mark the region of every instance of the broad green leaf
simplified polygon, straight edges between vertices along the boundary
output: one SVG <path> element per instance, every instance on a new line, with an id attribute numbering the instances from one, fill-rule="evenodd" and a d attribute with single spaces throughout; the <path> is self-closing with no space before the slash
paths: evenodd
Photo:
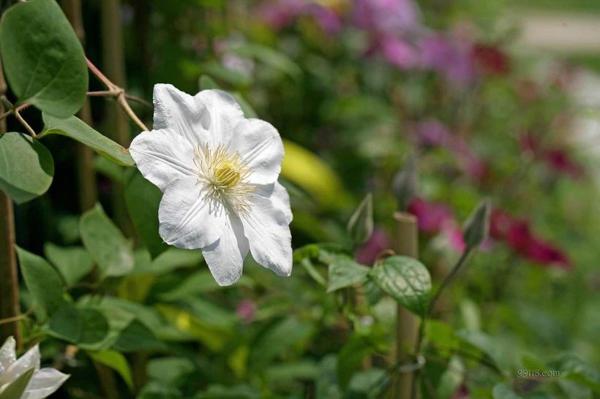
<path id="1" fill-rule="evenodd" d="M 202 261 L 202 255 L 200 250 L 188 250 L 171 247 L 156 258 L 152 262 L 140 265 L 136 265 L 135 273 L 152 273 L 158 275 L 168 273 L 176 269 L 183 268 L 195 267 L 200 265 Z"/>
<path id="2" fill-rule="evenodd" d="M 213 61 L 210 61 L 205 63 L 200 66 L 202 73 L 206 74 L 233 87 L 244 87 L 250 85 L 252 82 L 251 77 L 247 75 L 240 72 L 225 67 L 218 63 Z"/>
<path id="3" fill-rule="evenodd" d="M 349 257 L 344 255 L 332 255 L 332 259 L 329 265 L 328 292 L 332 292 L 336 290 L 365 282 L 370 269 L 359 264 Z"/>
<path id="4" fill-rule="evenodd" d="M 319 203 L 323 206 L 329 208 L 335 207 L 336 208 L 347 206 L 350 202 L 349 196 L 343 188 L 340 180 L 333 170 L 323 161 L 317 156 L 308 150 L 288 140 L 284 140 L 285 156 L 282 165 L 281 175 L 307 192 Z"/>
<path id="5" fill-rule="evenodd" d="M 145 325 L 136 319 L 133 319 L 120 334 L 117 340 L 113 345 L 114 349 L 120 352 L 127 352 L 144 351 L 159 350 L 164 348 L 164 346 L 161 342 L 157 340 L 152 331 Z"/>
<path id="6" fill-rule="evenodd" d="M 378 286 L 402 305 L 411 311 L 419 315 L 424 315 L 428 306 L 429 294 L 431 287 L 431 279 L 427 268 L 421 263 L 415 259 L 403 256 L 393 256 L 385 259 L 381 264 L 374 266 L 369 275 Z"/>
<path id="7" fill-rule="evenodd" d="M 0 394 L 0 399 L 16 399 L 22 397 L 36 369 L 32 368 L 22 374 L 9 385 L 4 388 Z"/>
<path id="8" fill-rule="evenodd" d="M 84 245 L 91 255 L 100 270 L 103 277 L 112 276 L 121 276 L 126 274 L 132 270 L 134 265 L 134 257 L 130 242 L 125 238 L 121 232 L 106 215 L 99 204 L 95 207 L 81 216 L 80 223 L 80 229 L 82 240 Z"/>
<path id="9" fill-rule="evenodd" d="M 92 308 L 84 307 L 76 307 L 74 304 L 66 303 L 54 313 L 49 323 L 50 333 L 54 336 L 81 346 L 92 345 L 96 344 L 106 338 L 109 332 L 109 325 L 105 316 L 100 312 Z"/>
<path id="10" fill-rule="evenodd" d="M 351 337 L 345 344 L 339 352 L 337 359 L 337 376 L 341 387 L 345 389 L 349 383 L 354 373 L 360 369 L 364 358 L 376 351 L 374 344 L 370 343 L 368 337 L 356 334 Z"/>
<path id="11" fill-rule="evenodd" d="M 459 356 L 453 356 L 450 360 L 446 369 L 440 378 L 440 381 L 437 387 L 437 398 L 442 399 L 449 399 L 453 397 L 460 385 L 464 381 L 465 373 L 465 367 Z"/>
<path id="12" fill-rule="evenodd" d="M 67 286 L 72 286 L 80 280 L 92 270 L 94 263 L 88 251 L 81 247 L 61 247 L 48 242 L 44 247 L 44 253 L 47 259 L 55 266 L 62 276 L 65 281 Z"/>
<path id="13" fill-rule="evenodd" d="M 54 134 L 66 136 L 83 144 L 89 147 L 99 154 L 106 157 L 115 163 L 126 166 L 133 166 L 134 162 L 127 149 L 97 131 L 75 116 L 71 116 L 67 118 L 60 118 L 44 113 L 43 118 L 45 125 L 45 129 L 40 136 L 41 137 Z"/>
<path id="14" fill-rule="evenodd" d="M 20 269 L 26 284 L 27 288 L 33 299 L 34 305 L 34 309 L 41 315 L 51 315 L 61 307 L 65 301 L 63 297 L 64 289 L 63 283 L 58 273 L 47 261 L 40 257 L 20 248 L 16 248 L 19 260 Z"/>
<path id="15" fill-rule="evenodd" d="M 159 235 L 158 209 L 162 194 L 160 190 L 146 179 L 137 170 L 132 175 L 128 181 L 125 188 L 125 199 L 128 211 L 136 230 L 144 244 L 154 259 L 169 247 Z"/>
<path id="16" fill-rule="evenodd" d="M 196 369 L 193 361 L 184 357 L 164 357 L 162 358 L 153 359 L 148 362 L 147 368 L 150 379 L 159 381 L 167 385 L 175 385 L 178 380 L 182 377 L 190 374 Z"/>
<path id="17" fill-rule="evenodd" d="M 220 88 L 219 86 L 210 76 L 206 75 L 202 75 L 199 80 L 199 85 L 201 90 L 221 89 Z"/>
<path id="18" fill-rule="evenodd" d="M 109 350 L 103 350 L 105 351 L 92 352 L 88 352 L 89 356 L 96 362 L 104 365 L 116 371 L 123 379 L 129 388 L 133 390 L 133 384 L 132 373 L 129 365 L 124 355 L 118 352 Z"/>
<path id="19" fill-rule="evenodd" d="M 18 3 L 6 11 L 0 22 L 0 50 L 8 82 L 21 103 L 29 102 L 45 112 L 62 117 L 73 115 L 81 108 L 85 99 L 88 86 L 88 76 L 85 56 L 81 45 L 70 24 L 55 0 L 31 0 Z"/>
<path id="20" fill-rule="evenodd" d="M 247 385 L 229 385 L 225 386 L 221 385 L 212 385 L 204 392 L 196 394 L 195 399 L 259 399 L 264 397 L 257 389 Z"/>
<path id="21" fill-rule="evenodd" d="M 0 135 L 0 190 L 5 191 L 16 203 L 22 203 L 30 200 L 45 193 L 52 183 L 54 172 L 54 162 L 52 156 L 44 145 L 28 136 L 20 133 L 12 132 Z"/>
<path id="22" fill-rule="evenodd" d="M 180 300 L 217 290 L 220 288 L 212 276 L 208 271 L 198 271 L 187 278 L 171 290 L 164 293 L 160 294 L 160 299 L 167 301 L 173 301 Z"/>
<path id="23" fill-rule="evenodd" d="M 296 380 L 313 380 L 318 376 L 319 372 L 318 366 L 314 361 L 308 360 L 296 362 L 291 363 L 287 362 L 280 364 L 274 365 L 265 370 L 265 374 L 268 381 L 275 384 L 284 382 L 290 382 Z"/>

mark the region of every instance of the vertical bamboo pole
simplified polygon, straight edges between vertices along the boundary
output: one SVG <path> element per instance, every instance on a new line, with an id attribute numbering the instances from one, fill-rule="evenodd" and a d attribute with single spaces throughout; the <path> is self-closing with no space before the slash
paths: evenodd
<path id="1" fill-rule="evenodd" d="M 103 71 L 108 78 L 117 85 L 121 87 L 126 87 L 125 58 L 123 40 L 121 9 L 121 0 L 102 0 L 101 5 L 101 15 L 103 66 Z M 117 142 L 125 147 L 129 147 L 129 126 L 127 116 L 120 108 L 116 102 L 107 106 L 108 131 L 112 132 L 112 138 Z M 115 220 L 129 237 L 133 233 L 125 205 L 122 185 L 114 183 L 113 197 L 112 201 Z"/>
<path id="2" fill-rule="evenodd" d="M 12 201 L 4 192 L 0 190 L 0 319 L 14 319 L 20 314 L 19 299 L 19 287 L 17 266 L 15 250 L 15 229 L 13 207 Z M 8 336 L 13 336 L 19 347 L 21 341 L 19 320 L 13 320 L 0 324 L 0 346 Z M 0 96 L 6 95 L 7 87 L 4 77 L 1 61 L 0 62 Z M 0 120 L 0 134 L 6 133 L 6 119 Z M 0 115 L 6 110 L 0 100 Z"/>
<path id="3" fill-rule="evenodd" d="M 396 349 L 394 363 L 399 364 L 408 363 L 414 361 L 413 357 L 417 340 L 420 322 L 418 318 L 402 306 L 397 306 L 397 313 L 396 338 Z M 397 212 L 393 215 L 396 222 L 396 241 L 394 245 L 395 252 L 399 255 L 410 256 L 408 257 L 418 258 L 418 233 L 416 217 L 407 213 Z M 397 399 L 411 399 L 412 386 L 415 382 L 415 377 L 414 373 L 398 373 L 393 380 L 392 394 L 392 398 Z"/>
<path id="4" fill-rule="evenodd" d="M 97 191 L 96 174 L 94 168 L 94 156 L 92 150 L 83 144 L 77 143 L 77 165 L 80 211 L 86 211 L 92 208 L 97 201 Z M 63 0 L 63 9 L 73 28 L 82 44 L 85 44 L 85 32 L 82 15 L 82 6 L 80 0 Z M 89 99 L 86 98 L 82 108 L 79 113 L 79 117 L 87 124 L 92 124 L 92 117 Z"/>

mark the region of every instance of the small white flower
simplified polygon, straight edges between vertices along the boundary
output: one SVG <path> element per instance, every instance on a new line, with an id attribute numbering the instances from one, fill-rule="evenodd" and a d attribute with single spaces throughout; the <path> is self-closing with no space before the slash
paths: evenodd
<path id="1" fill-rule="evenodd" d="M 292 267 L 291 236 L 289 226 L 292 218 L 287 191 L 277 181 L 283 157 L 283 145 L 278 132 L 270 123 L 257 119 L 246 119 L 240 107 L 233 97 L 219 90 L 204 90 L 193 96 L 182 92 L 171 85 L 157 84 L 154 88 L 154 130 L 140 133 L 131 143 L 130 152 L 143 176 L 160 188 L 163 194 L 159 210 L 159 234 L 167 244 L 186 249 L 201 249 L 211 272 L 219 285 L 231 285 L 241 277 L 244 258 L 250 252 L 256 262 L 280 275 L 290 276 Z"/>
<path id="2" fill-rule="evenodd" d="M 0 348 L 0 395 L 17 379 L 29 370 L 34 369 L 34 372 L 24 392 L 19 399 L 39 399 L 46 398 L 57 390 L 66 380 L 69 376 L 51 368 L 46 368 L 40 369 L 40 354 L 38 345 L 35 346 L 18 359 L 16 357 L 15 340 L 10 336 Z"/>

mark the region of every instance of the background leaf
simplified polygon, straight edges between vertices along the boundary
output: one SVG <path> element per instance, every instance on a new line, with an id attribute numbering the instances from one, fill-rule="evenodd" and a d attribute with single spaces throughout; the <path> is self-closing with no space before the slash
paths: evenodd
<path id="1" fill-rule="evenodd" d="M 20 248 L 17 248 L 20 270 L 23 276 L 27 288 L 33 299 L 34 307 L 35 311 L 42 315 L 51 315 L 61 307 L 65 301 L 63 297 L 63 283 L 58 273 L 47 261 L 40 257 Z"/>
<path id="2" fill-rule="evenodd" d="M 129 388 L 133 390 L 133 381 L 132 376 L 131 369 L 124 355 L 120 353 L 115 351 L 105 350 L 106 351 L 91 352 L 87 352 L 94 361 L 104 365 L 116 371 L 123 379 Z"/>
<path id="3" fill-rule="evenodd" d="M 88 251 L 81 247 L 60 247 L 51 243 L 47 243 L 44 247 L 44 252 L 47 259 L 55 266 L 62 276 L 68 286 L 75 284 L 92 270 L 94 263 Z"/>
<path id="4" fill-rule="evenodd" d="M 132 270 L 134 265 L 134 257 L 131 244 L 123 235 L 120 231 L 105 214 L 101 206 L 98 204 L 94 208 L 82 215 L 80 222 L 80 229 L 82 241 L 101 271 L 102 276 L 121 276 L 126 274 Z"/>
<path id="5" fill-rule="evenodd" d="M 0 135 L 0 189 L 4 190 L 16 203 L 22 203 L 30 200 L 45 193 L 52 183 L 54 172 L 54 162 L 51 154 L 44 145 L 28 136 L 20 133 L 12 132 Z"/>
<path id="6" fill-rule="evenodd" d="M 85 99 L 88 85 L 88 76 L 85 56 L 80 43 L 67 19 L 56 2 L 52 0 L 32 0 L 25 2 L 20 2 L 5 12 L 0 23 L 0 49 L 7 78 L 12 90 L 18 97 L 20 102 L 28 102 L 51 114 L 64 117 L 75 114 L 81 107 Z"/>
<path id="7" fill-rule="evenodd" d="M 335 254 L 330 256 L 329 272 L 328 277 L 328 286 L 327 291 L 330 292 L 350 286 L 362 283 L 366 280 L 370 269 L 357 263 L 351 258 L 345 255 L 339 255 Z"/>
<path id="8" fill-rule="evenodd" d="M 423 315 L 427 308 L 430 289 L 431 291 L 431 279 L 427 268 L 421 263 L 415 259 L 403 256 L 393 256 L 387 258 L 380 264 L 375 266 L 370 272 L 370 276 L 377 285 L 384 291 L 395 299 L 403 306 L 417 314 Z"/>
<path id="9" fill-rule="evenodd" d="M 125 199 L 128 211 L 136 230 L 140 236 L 141 239 L 153 258 L 155 258 L 163 252 L 168 249 L 168 245 L 163 241 L 158 232 L 159 230 L 158 211 L 162 193 L 158 188 L 147 180 L 136 170 L 129 179 L 125 188 Z"/>

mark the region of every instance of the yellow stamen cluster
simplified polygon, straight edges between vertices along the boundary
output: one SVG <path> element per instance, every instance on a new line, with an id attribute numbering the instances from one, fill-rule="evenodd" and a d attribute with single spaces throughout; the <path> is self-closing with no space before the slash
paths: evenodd
<path id="1" fill-rule="evenodd" d="M 249 170 L 237 152 L 228 151 L 224 146 L 220 145 L 212 149 L 205 145 L 201 146 L 196 146 L 194 162 L 198 168 L 198 180 L 208 185 L 210 199 L 224 203 L 239 212 L 245 211 L 249 207 L 248 194 L 252 193 L 253 188 L 246 180 L 249 175 Z"/>

